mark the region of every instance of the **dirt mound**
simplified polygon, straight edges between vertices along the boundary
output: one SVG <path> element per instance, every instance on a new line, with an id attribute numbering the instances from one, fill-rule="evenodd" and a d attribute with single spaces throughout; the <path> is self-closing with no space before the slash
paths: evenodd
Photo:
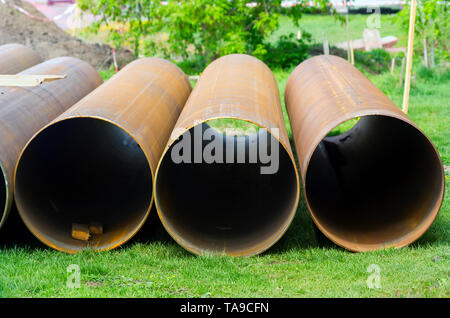
<path id="1" fill-rule="evenodd" d="M 54 23 L 31 18 L 20 12 L 16 9 L 0 2 L 0 45 L 10 43 L 20 43 L 33 49 L 44 59 L 48 59 L 61 56 L 71 56 L 79 58 L 89 63 L 98 69 L 107 69 L 113 63 L 112 48 L 104 44 L 93 44 L 85 43 L 80 40 L 73 37 L 61 29 Z M 123 66 L 135 58 L 131 51 L 124 49 L 117 50 L 116 56 L 119 66 Z M 10 0 L 5 3 L 13 3 L 23 8 L 32 15 L 37 17 L 46 18 L 30 4 L 19 0 Z"/>

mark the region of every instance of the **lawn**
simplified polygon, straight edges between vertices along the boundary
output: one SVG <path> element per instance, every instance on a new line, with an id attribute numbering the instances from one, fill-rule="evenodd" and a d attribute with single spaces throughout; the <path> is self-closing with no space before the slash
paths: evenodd
<path id="1" fill-rule="evenodd" d="M 318 243 L 312 223 L 302 197 L 293 223 L 283 238 L 273 247 L 261 255 L 248 258 L 235 258 L 223 256 L 194 256 L 176 244 L 164 231 L 154 211 L 144 228 L 127 244 L 115 250 L 101 253 L 86 251 L 72 256 L 52 250 L 42 245 L 29 234 L 15 233 L 18 242 L 3 241 L 4 247 L 0 249 L 0 297 L 450 297 L 449 275 L 450 248 L 450 226 L 449 175 L 447 175 L 446 197 L 439 216 L 425 235 L 409 247 L 365 253 L 352 253 L 333 246 L 324 247 Z M 410 116 L 430 137 L 437 146 L 446 165 L 450 164 L 449 81 L 418 81 L 411 95 Z M 401 102 L 402 90 L 391 83 L 398 81 L 387 74 L 368 76 L 379 87 L 399 106 Z M 80 288 L 66 288 L 68 276 L 67 267 L 72 264 L 79 265 L 81 276 Z M 381 288 L 369 288 L 366 282 L 370 274 L 366 271 L 371 264 L 379 265 Z M 282 95 L 290 71 L 274 71 Z M 107 79 L 113 73 L 106 71 L 101 74 Z"/>
<path id="2" fill-rule="evenodd" d="M 330 16 L 326 15 L 303 15 L 299 22 L 299 27 L 295 26 L 288 17 L 282 17 L 279 29 L 271 36 L 270 40 L 274 41 L 281 35 L 286 35 L 290 33 L 296 34 L 299 29 L 310 34 L 313 42 L 322 43 L 325 36 L 331 45 L 341 42 L 347 41 L 345 24 Z M 395 14 L 384 14 L 380 16 L 380 26 L 379 30 L 382 37 L 393 35 L 398 37 L 399 41 L 397 46 L 402 47 L 407 47 L 407 30 L 403 30 L 401 25 L 395 22 Z M 371 20 L 367 20 L 371 15 L 353 14 L 349 16 L 349 31 L 351 39 L 361 39 L 364 29 L 371 25 Z"/>

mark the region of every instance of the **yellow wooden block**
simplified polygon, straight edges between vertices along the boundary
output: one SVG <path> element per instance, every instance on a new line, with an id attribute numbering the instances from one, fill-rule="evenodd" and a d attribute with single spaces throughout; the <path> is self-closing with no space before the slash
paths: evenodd
<path id="1" fill-rule="evenodd" d="M 93 222 L 89 224 L 89 230 L 90 234 L 103 234 L 103 225 L 100 223 L 97 222 Z"/>
<path id="2" fill-rule="evenodd" d="M 74 223 L 72 225 L 72 238 L 78 240 L 84 241 L 88 241 L 90 237 L 90 232 L 88 226 L 86 225 Z"/>

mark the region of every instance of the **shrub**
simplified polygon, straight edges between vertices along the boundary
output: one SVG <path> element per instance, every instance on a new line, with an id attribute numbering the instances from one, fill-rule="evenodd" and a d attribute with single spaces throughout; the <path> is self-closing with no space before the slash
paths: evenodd
<path id="1" fill-rule="evenodd" d="M 422 79 L 427 82 L 431 82 L 436 81 L 434 82 L 449 81 L 450 79 L 450 69 L 448 65 L 443 65 L 433 68 L 428 68 L 424 65 L 423 64 L 419 65 L 416 71 L 416 76 L 421 79 Z"/>
<path id="2" fill-rule="evenodd" d="M 307 53 L 312 56 L 320 55 L 324 54 L 323 44 L 321 43 L 317 43 L 308 47 Z M 341 57 L 347 59 L 347 51 L 342 49 L 332 46 L 328 49 L 330 49 L 330 54 L 333 55 Z"/>
<path id="3" fill-rule="evenodd" d="M 389 68 L 391 64 L 392 58 L 388 52 L 383 49 L 375 49 L 369 52 L 361 51 L 354 51 L 355 60 L 355 64 L 359 65 L 366 71 L 377 74 L 381 73 Z"/>
<path id="4" fill-rule="evenodd" d="M 201 59 L 196 56 L 203 56 L 206 64 L 223 55 L 234 53 L 247 53 L 264 60 L 267 53 L 267 46 L 264 41 L 279 27 L 279 20 L 282 14 L 288 16 L 298 28 L 300 17 L 307 8 L 301 4 L 287 9 L 281 7 L 282 0 L 254 0 L 251 7 L 248 0 L 183 0 L 171 0 L 164 2 L 149 0 L 79 0 L 78 4 L 82 11 L 87 11 L 100 18 L 88 30 L 96 34 L 103 25 L 108 26 L 109 34 L 109 40 L 117 47 L 124 45 L 129 45 L 133 47 L 136 55 L 157 55 L 176 60 L 185 59 L 189 61 L 182 66 L 196 66 Z M 285 45 L 287 49 L 296 49 L 285 38 L 278 46 Z M 319 0 L 322 9 L 327 10 L 327 0 Z M 297 47 L 304 48 L 297 43 Z"/>
<path id="5" fill-rule="evenodd" d="M 304 33 L 302 39 L 297 39 L 295 35 L 292 33 L 287 36 L 283 35 L 279 38 L 275 44 L 268 44 L 266 47 L 266 53 L 263 58 L 265 62 L 269 67 L 274 68 L 281 68 L 285 69 L 290 68 L 299 64 L 311 56 L 308 53 L 308 43 L 310 42 L 311 36 Z"/>

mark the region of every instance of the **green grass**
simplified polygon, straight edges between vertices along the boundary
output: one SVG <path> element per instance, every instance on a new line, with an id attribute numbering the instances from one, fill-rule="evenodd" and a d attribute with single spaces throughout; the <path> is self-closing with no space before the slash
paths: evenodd
<path id="1" fill-rule="evenodd" d="M 270 41 L 275 41 L 280 35 L 292 33 L 297 34 L 298 28 L 312 35 L 312 41 L 318 43 L 322 43 L 325 35 L 331 45 L 341 42 L 347 41 L 347 38 L 345 25 L 333 17 L 328 15 L 303 15 L 299 22 L 299 27 L 296 27 L 288 17 L 281 17 L 279 29 L 270 37 Z M 399 37 L 398 47 L 406 47 L 407 41 L 407 30 L 403 30 L 401 25 L 394 22 L 394 15 L 383 14 L 381 17 L 379 30 L 382 37 L 393 35 Z M 362 39 L 363 29 L 368 28 L 367 19 L 369 15 L 353 14 L 349 16 L 349 29 L 350 35 L 353 40 L 358 39 Z"/>
<path id="2" fill-rule="evenodd" d="M 74 255 L 69 255 L 49 249 L 30 238 L 17 245 L 9 244 L 0 250 L 0 297 L 450 297 L 449 275 L 450 271 L 450 224 L 449 175 L 446 179 L 446 196 L 438 218 L 424 236 L 409 247 L 365 253 L 351 253 L 336 247 L 321 247 L 316 238 L 314 229 L 302 196 L 294 222 L 280 241 L 268 251 L 258 256 L 247 258 L 236 258 L 221 256 L 193 256 L 176 244 L 164 231 L 153 211 L 150 220 L 132 241 L 115 250 L 101 253 L 87 251 Z M 450 165 L 449 81 L 445 80 L 428 82 L 418 78 L 417 87 L 411 90 L 410 116 L 419 125 L 438 147 L 445 164 Z M 396 87 L 390 74 L 368 75 L 397 105 L 401 105 L 402 89 Z M 81 272 L 81 288 L 66 288 L 67 267 L 71 264 L 79 264 Z M 370 264 L 377 264 L 381 271 L 381 289 L 368 289 L 366 282 L 369 276 L 367 269 Z M 281 97 L 290 72 L 275 70 L 275 75 L 279 83 Z M 108 79 L 114 72 L 106 71 L 101 74 Z"/>

